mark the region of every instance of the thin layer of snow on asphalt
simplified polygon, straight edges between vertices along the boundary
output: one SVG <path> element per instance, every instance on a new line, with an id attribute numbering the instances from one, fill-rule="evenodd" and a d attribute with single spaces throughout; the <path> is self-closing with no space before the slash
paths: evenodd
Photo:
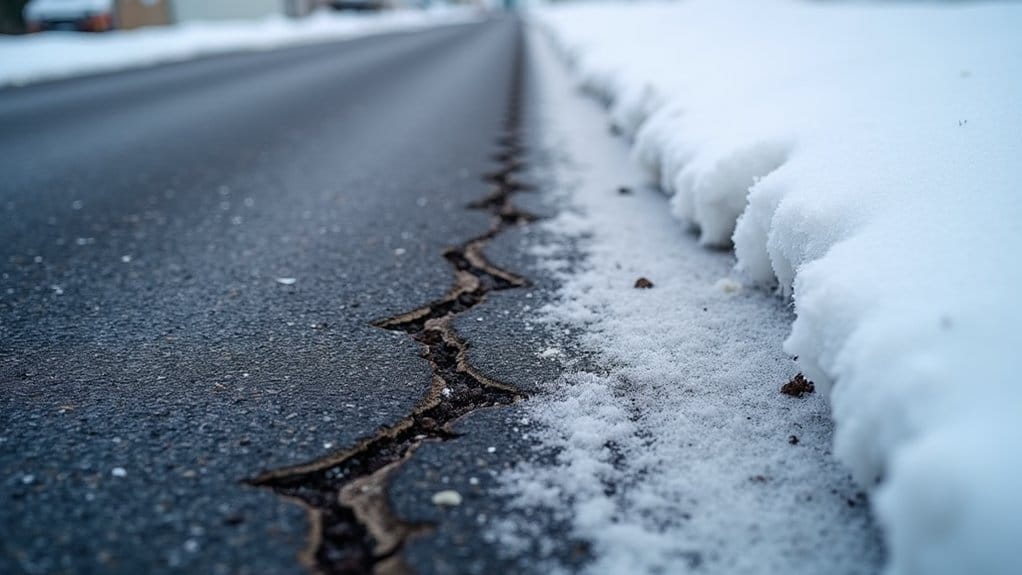
<path id="1" fill-rule="evenodd" d="M 368 35 L 421 28 L 435 25 L 464 23 L 477 20 L 484 15 L 476 9 L 438 7 L 430 10 L 395 10 L 372 14 L 340 14 L 322 11 L 302 19 L 290 19 L 280 16 L 248 21 L 191 22 L 173 26 L 154 27 L 97 34 L 66 32 L 46 32 L 32 35 L 0 37 L 0 86 L 23 85 L 41 81 L 143 67 L 225 53 L 267 50 L 290 46 L 340 40 Z"/>
<path id="2" fill-rule="evenodd" d="M 589 572 L 613 574 L 703 572 L 726 573 L 870 573 L 878 571 L 883 553 L 866 504 L 850 476 L 830 455 L 832 425 L 824 399 L 815 393 L 798 398 L 780 394 L 780 387 L 794 376 L 798 367 L 780 348 L 792 318 L 782 301 L 762 291 L 743 287 L 732 274 L 733 255 L 702 249 L 694 236 L 675 225 L 660 194 L 644 186 L 622 140 L 611 137 L 601 110 L 576 92 L 542 40 L 532 39 L 533 65 L 539 78 L 544 147 L 558 158 L 543 179 L 566 206 L 561 215 L 543 225 L 557 239 L 534 249 L 551 270 L 565 270 L 558 245 L 575 241 L 585 258 L 582 269 L 564 273 L 557 302 L 540 310 L 543 319 L 580 334 L 583 345 L 597 353 L 600 372 L 570 370 L 565 379 L 550 383 L 547 393 L 527 404 L 534 420 L 545 428 L 545 448 L 558 452 L 553 464 L 522 467 L 504 476 L 505 486 L 520 508 L 544 507 L 572 526 L 574 536 L 590 542 L 594 556 Z M 510 547 L 533 535 L 520 523 L 499 533 Z M 641 276 L 653 283 L 652 289 L 634 287 Z"/>
<path id="3" fill-rule="evenodd" d="M 706 246 L 734 246 L 742 277 L 792 296 L 796 318 L 783 347 L 831 401 L 836 426 L 834 451 L 871 497 L 886 538 L 891 574 L 1016 573 L 1022 563 L 1022 449 L 1022 386 L 1018 385 L 1022 278 L 1022 105 L 1022 5 L 993 2 L 810 2 L 786 0 L 693 0 L 685 2 L 577 3 L 540 9 L 534 14 L 571 59 L 581 80 L 608 103 L 613 120 L 630 140 L 647 178 L 670 197 L 670 208 L 684 228 L 695 228 Z"/>

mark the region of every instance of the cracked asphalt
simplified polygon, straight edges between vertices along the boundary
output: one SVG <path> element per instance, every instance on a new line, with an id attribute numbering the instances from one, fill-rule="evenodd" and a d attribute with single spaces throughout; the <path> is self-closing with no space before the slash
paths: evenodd
<path id="1" fill-rule="evenodd" d="M 255 54 L 236 55 L 0 91 L 0 259 L 0 573 L 303 573 L 296 556 L 305 544 L 308 527 L 303 509 L 271 492 L 242 483 L 262 471 L 308 461 L 353 443 L 407 414 L 430 386 L 430 369 L 409 337 L 371 327 L 370 322 L 434 300 L 448 289 L 453 275 L 441 252 L 487 230 L 488 215 L 464 208 L 491 190 L 481 176 L 496 166 L 493 155 L 510 94 L 511 69 L 520 38 L 516 21 L 505 19 Z M 415 541 L 407 553 L 421 573 L 447 573 L 539 570 L 527 554 L 509 560 L 480 526 L 504 511 L 492 488 L 496 471 L 532 455 L 532 444 L 514 430 L 515 409 L 487 410 L 462 422 L 463 439 L 424 447 L 394 478 L 391 500 L 402 518 L 437 522 L 435 534 Z M 548 335 L 523 329 L 525 303 L 541 300 L 544 282 L 520 250 L 523 230 L 495 240 L 487 255 L 505 268 L 530 276 L 539 288 L 494 296 L 458 323 L 484 373 L 528 389 L 556 372 L 534 355 Z M 462 507 L 446 512 L 429 503 L 433 492 L 454 486 L 467 494 Z"/>

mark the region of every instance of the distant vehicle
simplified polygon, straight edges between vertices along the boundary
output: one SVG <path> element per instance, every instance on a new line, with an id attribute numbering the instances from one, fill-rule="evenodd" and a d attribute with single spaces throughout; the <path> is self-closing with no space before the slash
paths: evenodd
<path id="1" fill-rule="evenodd" d="M 23 13 L 29 31 L 34 32 L 49 30 L 61 30 L 102 32 L 114 29 L 115 0 L 31 0 L 25 7 Z"/>
<path id="2" fill-rule="evenodd" d="M 383 9 L 386 4 L 386 0 L 329 0 L 328 5 L 335 10 L 368 11 L 375 11 Z"/>

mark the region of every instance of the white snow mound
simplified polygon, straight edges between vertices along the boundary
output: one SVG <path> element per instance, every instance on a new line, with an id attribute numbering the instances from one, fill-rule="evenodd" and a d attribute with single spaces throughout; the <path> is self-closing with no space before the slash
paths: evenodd
<path id="1" fill-rule="evenodd" d="M 738 269 L 752 282 L 776 286 L 793 299 L 797 316 L 784 348 L 830 398 L 836 424 L 835 453 L 874 494 L 873 505 L 887 536 L 890 573 L 1015 573 L 1022 564 L 1022 449 L 1022 387 L 1017 382 L 1022 346 L 1022 188 L 1022 6 L 1003 4 L 954 4 L 810 3 L 781 1 L 693 0 L 684 3 L 576 4 L 545 7 L 532 12 L 573 63 L 585 86 L 609 103 L 612 122 L 634 142 L 634 155 L 652 181 L 671 196 L 672 211 L 685 225 L 697 227 L 703 244 L 735 247 Z"/>

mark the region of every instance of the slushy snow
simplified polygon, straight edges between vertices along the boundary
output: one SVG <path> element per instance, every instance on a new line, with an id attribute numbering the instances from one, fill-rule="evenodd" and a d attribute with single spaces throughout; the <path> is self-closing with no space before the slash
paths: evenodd
<path id="1" fill-rule="evenodd" d="M 49 32 L 24 36 L 0 36 L 0 86 L 23 85 L 40 81 L 150 66 L 163 63 L 183 61 L 205 56 L 236 52 L 268 50 L 290 46 L 332 41 L 379 33 L 415 29 L 432 25 L 471 22 L 481 17 L 475 9 L 439 7 L 429 10 L 396 10 L 367 15 L 359 15 L 319 12 L 302 19 L 289 19 L 279 15 L 253 21 L 191 22 L 174 26 L 154 27 L 97 34 Z"/>
<path id="2" fill-rule="evenodd" d="M 557 301 L 538 310 L 539 320 L 549 322 L 554 331 L 577 334 L 568 347 L 537 350 L 538 356 L 565 364 L 568 374 L 525 405 L 549 456 L 503 474 L 504 484 L 525 519 L 513 513 L 497 532 L 507 553 L 526 553 L 542 532 L 529 531 L 528 513 L 540 508 L 571 529 L 570 537 L 589 542 L 594 556 L 585 571 L 596 574 L 716 573 L 869 574 L 880 570 L 883 549 L 861 490 L 831 454 L 832 426 L 826 402 L 818 393 L 793 399 L 779 389 L 797 374 L 797 365 L 780 347 L 793 319 L 785 303 L 764 290 L 746 289 L 732 270 L 734 259 L 730 253 L 705 250 L 669 216 L 660 193 L 641 184 L 641 175 L 629 161 L 625 144 L 608 133 L 601 109 L 576 94 L 557 62 L 535 41 L 529 67 L 537 74 L 542 151 L 552 163 L 533 172 L 547 194 L 565 204 L 557 217 L 539 224 L 551 240 L 532 245 L 540 263 L 561 280 Z M 576 245 L 585 257 L 581 264 L 565 245 Z M 577 353 L 576 342 L 595 353 Z M 543 566 L 542 571 L 556 572 L 559 565 Z M 596 361 L 572 364 L 587 355 Z"/>
<path id="3" fill-rule="evenodd" d="M 833 451 L 869 494 L 885 537 L 888 573 L 1015 573 L 1022 563 L 1022 388 L 1017 383 L 1022 320 L 1022 224 L 1022 6 L 990 3 L 827 3 L 783 1 L 693 0 L 684 3 L 574 4 L 539 8 L 531 15 L 567 56 L 584 85 L 608 104 L 613 124 L 632 141 L 634 156 L 648 180 L 670 196 L 671 212 L 707 246 L 734 246 L 739 282 L 775 287 L 793 302 L 796 316 L 783 348 L 829 399 L 836 428 Z M 692 406 L 679 406 L 675 418 L 690 418 Z M 664 352 L 685 342 L 660 340 Z M 668 245 L 660 248 L 670 255 L 685 248 Z M 663 301 L 666 311 L 681 304 Z"/>

